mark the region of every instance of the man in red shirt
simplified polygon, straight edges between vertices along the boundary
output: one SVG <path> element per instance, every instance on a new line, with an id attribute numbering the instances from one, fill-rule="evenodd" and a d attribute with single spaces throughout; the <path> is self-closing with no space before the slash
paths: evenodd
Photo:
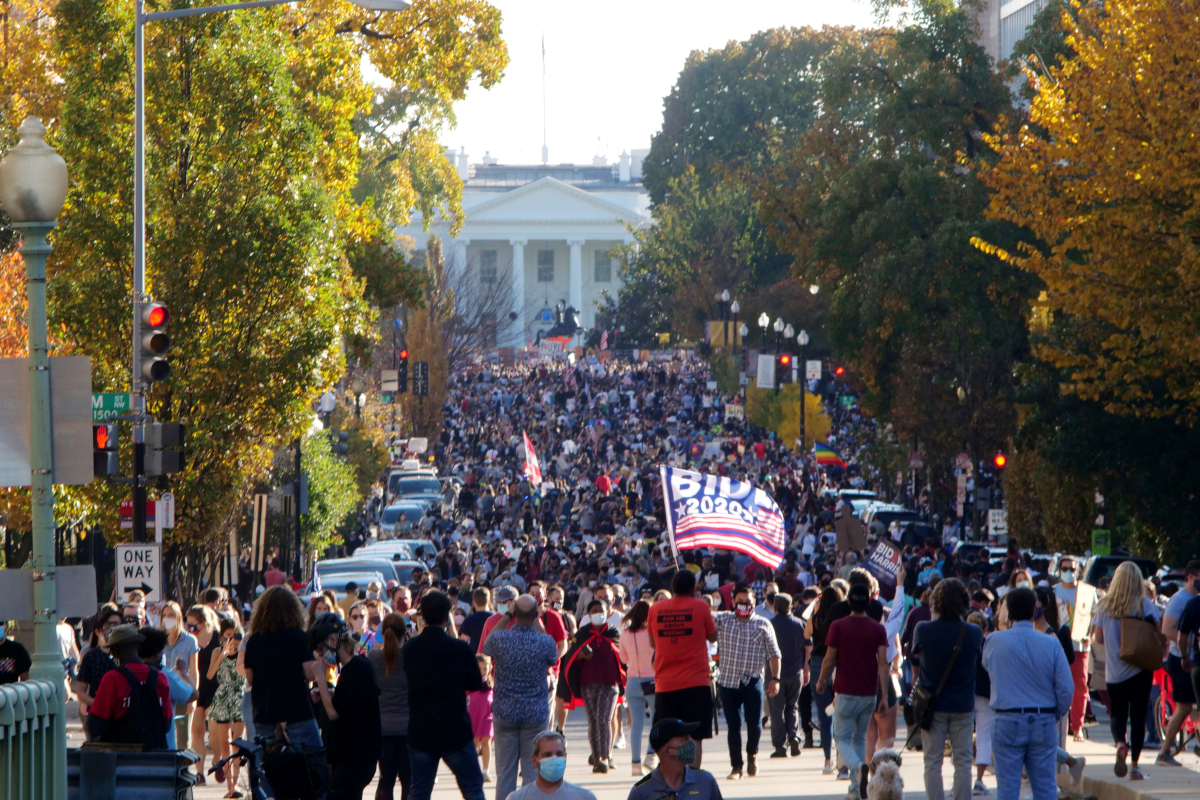
<path id="1" fill-rule="evenodd" d="M 105 674 L 98 685 L 87 719 L 91 739 L 104 742 L 141 744 L 150 749 L 166 749 L 166 727 L 171 724 L 173 713 L 169 683 L 166 675 L 142 662 L 138 656 L 138 645 L 146 638 L 132 625 L 118 625 L 108 635 L 109 652 L 119 666 Z M 149 720 L 161 721 L 161 728 L 145 724 Z M 144 708 L 156 703 L 156 708 Z"/>
<path id="2" fill-rule="evenodd" d="M 717 641 L 716 627 L 709 602 L 695 598 L 696 574 L 685 569 L 677 572 L 672 581 L 672 598 L 657 602 L 651 607 L 648 625 L 651 646 L 655 649 L 655 701 L 654 722 L 663 719 L 680 719 L 687 723 L 699 723 L 692 736 L 696 741 L 695 767 L 699 768 L 702 757 L 702 741 L 712 737 L 713 704 L 708 649 L 707 643 Z"/>
<path id="3" fill-rule="evenodd" d="M 887 637 L 884 627 L 866 615 L 870 602 L 868 586 L 857 584 L 850 587 L 848 598 L 851 615 L 832 622 L 825 637 L 826 651 L 816 689 L 818 695 L 825 692 L 829 675 L 836 665 L 837 671 L 834 681 L 835 703 L 833 730 L 839 753 L 849 765 L 851 780 L 857 781 L 859 798 L 866 799 L 869 773 L 866 757 L 866 733 L 872 713 L 886 714 L 888 684 Z"/>

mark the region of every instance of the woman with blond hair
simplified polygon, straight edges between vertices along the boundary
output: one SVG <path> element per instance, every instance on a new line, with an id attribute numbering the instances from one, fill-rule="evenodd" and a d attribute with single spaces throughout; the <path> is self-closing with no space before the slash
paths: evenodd
<path id="1" fill-rule="evenodd" d="M 1146 598 L 1142 573 L 1135 562 L 1125 561 L 1117 567 L 1108 591 L 1097 603 L 1092 622 L 1092 639 L 1104 648 L 1106 681 L 1110 707 L 1110 726 L 1114 742 L 1118 743 L 1115 775 L 1121 779 L 1128 773 L 1131 780 L 1143 780 L 1138 764 L 1145 737 L 1146 709 L 1151 689 L 1152 673 L 1120 659 L 1122 620 L 1128 618 L 1144 619 L 1160 629 L 1162 615 L 1152 601 Z M 1131 761 L 1131 767 L 1126 765 L 1127 758 Z"/>
<path id="2" fill-rule="evenodd" d="M 221 645 L 218 633 L 218 617 L 211 607 L 201 604 L 195 604 L 186 611 L 186 629 L 196 640 L 198 646 L 197 663 L 198 685 L 197 713 L 192 714 L 190 740 L 191 749 L 198 754 L 200 759 L 196 766 L 197 785 L 205 785 L 205 774 L 203 770 L 206 752 L 205 741 L 207 710 L 218 687 L 217 681 L 206 676 L 213 656 Z M 224 781 L 224 770 L 217 772 L 217 781 Z"/>
<path id="3" fill-rule="evenodd" d="M 178 603 L 169 600 L 164 603 L 161 610 L 159 627 L 167 633 L 167 646 L 163 653 L 164 662 L 167 668 L 175 671 L 192 685 L 195 690 L 199 688 L 199 653 L 200 647 L 195 637 L 184 629 L 184 615 Z M 180 750 L 189 748 L 189 735 L 191 724 L 190 716 L 193 710 L 193 703 L 175 703 L 176 744 Z"/>

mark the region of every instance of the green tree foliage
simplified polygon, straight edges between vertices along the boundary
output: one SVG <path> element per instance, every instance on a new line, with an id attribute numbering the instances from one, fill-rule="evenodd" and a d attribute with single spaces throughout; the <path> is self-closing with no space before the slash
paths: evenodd
<path id="1" fill-rule="evenodd" d="M 975 161 L 986 154 L 977 143 L 1011 108 L 1008 91 L 984 52 L 973 40 L 973 19 L 952 5 L 931 0 L 914 4 L 912 21 L 897 30 L 877 30 L 845 44 L 824 62 L 820 119 L 801 142 L 757 173 L 755 195 L 779 247 L 803 265 L 803 275 L 831 295 L 830 330 L 833 347 L 864 385 L 866 408 L 893 426 L 902 442 L 918 438 L 928 461 L 948 464 L 963 445 L 976 457 L 1002 444 L 1014 425 L 1012 364 L 1026 354 L 1025 315 L 1036 281 L 996 258 L 974 252 L 969 240 L 980 231 L 1012 240 L 1014 230 L 983 219 L 989 193 L 975 176 Z"/>
<path id="2" fill-rule="evenodd" d="M 308 477 L 308 513 L 301 515 L 301 529 L 306 551 L 322 551 L 335 541 L 335 534 L 349 516 L 353 514 L 361 497 L 360 488 L 356 480 L 354 467 L 332 454 L 332 440 L 329 432 L 323 431 L 305 437 L 302 445 L 301 458 L 303 471 Z"/>

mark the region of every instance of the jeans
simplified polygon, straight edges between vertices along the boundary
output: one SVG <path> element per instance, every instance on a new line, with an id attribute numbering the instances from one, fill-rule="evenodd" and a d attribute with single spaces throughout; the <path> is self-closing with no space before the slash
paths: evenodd
<path id="1" fill-rule="evenodd" d="M 244 737 L 246 741 L 253 742 L 256 735 L 256 729 L 253 720 L 253 712 L 251 696 L 251 692 L 248 688 L 243 694 L 241 702 L 241 710 L 245 728 L 245 732 Z"/>
<path id="2" fill-rule="evenodd" d="M 718 686 L 727 727 L 727 734 L 731 763 L 734 770 L 740 770 L 743 765 L 740 715 L 744 712 L 747 729 L 746 749 L 747 755 L 757 755 L 761 731 L 763 690 L 760 678 L 755 677 L 735 687 Z"/>
<path id="3" fill-rule="evenodd" d="M 994 717 L 992 742 L 993 760 L 997 781 L 997 800 L 1018 800 L 1020 794 L 1022 769 L 1027 775 L 1033 794 L 1033 800 L 1056 800 L 1058 793 L 1056 778 L 1058 740 L 1057 721 L 1053 713 L 1032 714 L 998 713 Z"/>
<path id="4" fill-rule="evenodd" d="M 974 728 L 974 711 L 962 712 L 935 712 L 930 730 L 922 730 L 924 765 L 924 781 L 927 800 L 945 800 L 942 772 L 945 740 L 950 738 L 952 761 L 954 767 L 953 794 L 954 800 L 968 800 L 972 795 L 972 736 Z"/>
<path id="5" fill-rule="evenodd" d="M 493 713 L 495 754 L 496 760 L 496 775 L 495 800 L 505 800 L 517 787 L 517 774 L 519 765 L 523 787 L 536 779 L 536 772 L 532 760 L 532 747 L 534 738 L 547 729 L 547 720 L 530 723 L 507 722 Z"/>
<path id="6" fill-rule="evenodd" d="M 302 752 L 307 752 L 324 749 L 319 727 L 315 719 L 310 719 L 299 722 L 287 723 L 285 727 L 288 742 Z M 330 783 L 330 777 L 326 760 L 322 757 L 313 761 L 317 762 L 311 765 L 316 771 L 321 787 L 316 796 L 315 800 L 324 800 L 329 789 Z M 274 791 L 270 788 L 269 783 L 264 777 L 262 781 L 264 790 L 268 797 L 274 797 Z M 258 752 L 259 763 L 262 763 L 262 753 Z"/>
<path id="7" fill-rule="evenodd" d="M 1110 701 L 1110 728 L 1114 743 L 1127 742 L 1130 748 L 1132 761 L 1136 766 L 1145 740 L 1146 724 L 1146 715 L 1145 711 L 1150 695 L 1152 673 L 1143 670 L 1125 681 L 1107 684 Z M 1130 728 L 1128 738 L 1126 734 L 1126 727 Z"/>
<path id="8" fill-rule="evenodd" d="M 485 800 L 483 789 L 483 778 L 473 740 L 468 740 L 460 749 L 438 753 L 425 752 L 409 745 L 409 755 L 412 773 L 412 785 L 410 793 L 410 800 L 430 800 L 440 761 L 444 760 L 455 776 L 460 793 L 465 800 Z"/>
<path id="9" fill-rule="evenodd" d="M 401 800 L 408 800 L 412 779 L 407 736 L 392 736 L 386 735 L 381 737 L 380 776 L 374 800 L 393 800 L 395 783 L 398 777 L 401 787 Z"/>
<path id="10" fill-rule="evenodd" d="M 810 735 L 813 728 L 812 711 L 813 701 L 811 683 L 804 683 L 800 689 L 799 698 L 799 704 L 800 726 L 806 733 L 806 735 Z"/>
<path id="11" fill-rule="evenodd" d="M 653 720 L 655 695 L 643 695 L 641 683 L 644 679 L 630 676 L 627 681 L 626 688 L 626 698 L 631 718 L 630 735 L 630 745 L 633 762 L 640 763 L 642 756 L 642 739 L 647 712 Z M 647 755 L 651 752 L 647 741 Z"/>
<path id="12" fill-rule="evenodd" d="M 373 778 L 376 770 L 376 761 L 348 760 L 330 764 L 331 774 L 327 800 L 361 800 L 363 791 Z"/>
<path id="13" fill-rule="evenodd" d="M 781 678 L 778 693 L 773 697 L 768 698 L 770 711 L 772 744 L 775 749 L 783 748 L 788 742 L 797 737 L 797 704 L 801 695 L 800 675 L 792 675 Z"/>
<path id="14" fill-rule="evenodd" d="M 859 769 L 866 761 L 866 733 L 872 715 L 878 704 L 877 696 L 855 696 L 838 694 L 835 699 L 835 709 L 832 722 L 834 735 L 842 759 L 849 767 L 852 780 L 859 774 Z"/>
<path id="15" fill-rule="evenodd" d="M 827 689 L 825 693 L 819 693 L 816 688 L 822 665 L 823 657 L 812 657 L 810 661 L 810 683 L 812 700 L 816 708 L 821 737 L 821 742 L 825 759 L 830 760 L 832 756 L 832 720 L 826 713 L 826 709 L 833 700 L 832 680 L 827 682 Z M 865 738 L 864 740 L 864 753 L 865 751 Z"/>

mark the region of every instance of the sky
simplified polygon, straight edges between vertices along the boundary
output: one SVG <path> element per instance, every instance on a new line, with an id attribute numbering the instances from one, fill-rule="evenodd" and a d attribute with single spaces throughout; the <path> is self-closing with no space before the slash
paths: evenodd
<path id="1" fill-rule="evenodd" d="M 477 164 L 488 151 L 502 163 L 540 163 L 542 142 L 542 35 L 546 51 L 546 134 L 550 163 L 588 163 L 599 153 L 614 163 L 621 151 L 649 147 L 652 135 L 661 128 L 663 98 L 670 92 L 690 51 L 721 48 L 729 41 L 743 39 L 760 30 L 782 26 L 871 25 L 871 12 L 868 0 L 742 0 L 738 3 L 709 0 L 610 0 L 606 3 L 588 3 L 577 0 L 491 0 L 503 13 L 503 35 L 509 47 L 510 63 L 502 81 L 487 92 L 475 86 L 455 108 L 457 127 L 443 131 L 442 143 L 456 150 L 464 146 L 471 162 Z"/>

